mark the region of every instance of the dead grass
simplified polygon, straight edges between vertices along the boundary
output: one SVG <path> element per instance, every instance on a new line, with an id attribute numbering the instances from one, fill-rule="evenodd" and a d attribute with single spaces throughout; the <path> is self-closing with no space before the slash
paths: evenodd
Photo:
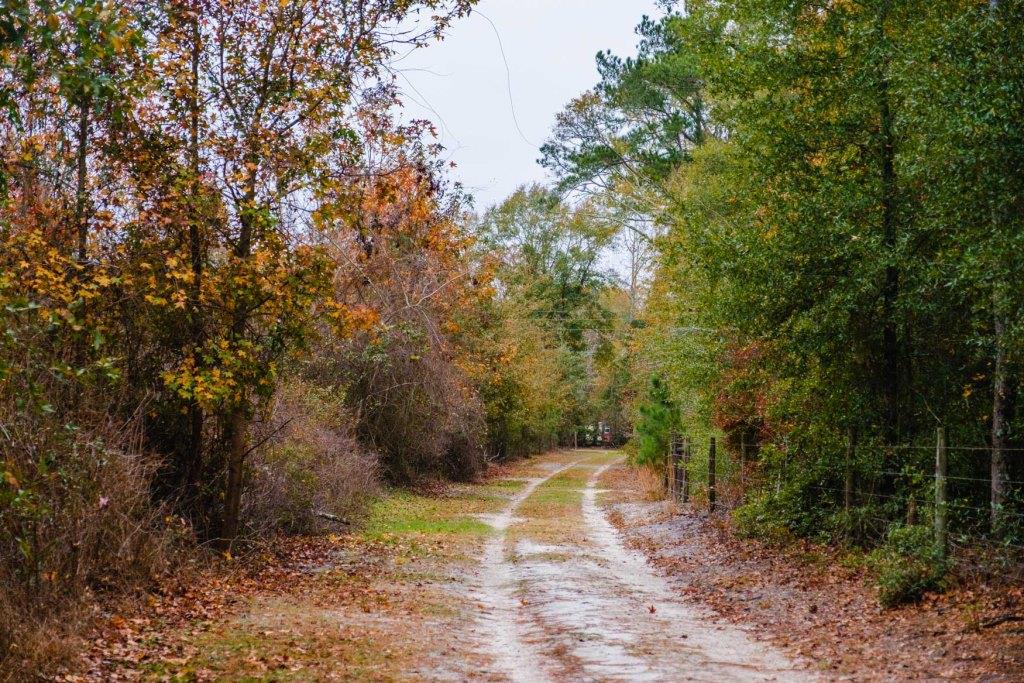
<path id="1" fill-rule="evenodd" d="M 640 493 L 641 498 L 646 501 L 653 501 L 664 500 L 665 496 L 664 479 L 664 474 L 659 469 L 648 466 L 632 469 L 635 477 L 635 487 Z"/>

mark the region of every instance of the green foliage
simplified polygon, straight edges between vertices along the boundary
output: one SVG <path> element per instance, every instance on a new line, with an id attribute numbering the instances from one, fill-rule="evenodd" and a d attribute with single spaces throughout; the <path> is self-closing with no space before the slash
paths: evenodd
<path id="1" fill-rule="evenodd" d="M 725 456 L 735 458 L 740 442 L 752 447 L 747 501 L 739 517 L 751 533 L 792 534 L 864 544 L 883 543 L 890 522 L 926 514 L 936 422 L 946 427 L 951 445 L 976 447 L 950 450 L 953 495 L 961 502 L 950 523 L 965 532 L 999 532 L 1019 504 L 1009 480 L 1021 478 L 1019 465 L 1003 464 L 977 446 L 991 442 L 1020 447 L 1024 412 L 1017 409 L 1024 335 L 1024 298 L 1008 284 L 1024 277 L 1021 212 L 1024 142 L 1020 69 L 1024 2 L 891 3 L 880 0 L 818 4 L 783 0 L 699 0 L 666 4 L 666 17 L 642 22 L 637 59 L 600 56 L 601 83 L 565 109 L 543 159 L 566 187 L 586 187 L 655 226 L 657 255 L 651 287 L 633 340 L 631 405 L 648 454 L 663 449 L 645 390 L 652 376 L 664 382 L 684 430 L 695 437 L 718 429 Z M 707 117 L 700 136 L 692 135 L 698 105 Z M 675 154 L 667 141 L 671 131 L 687 141 Z M 847 440 L 853 433 L 859 445 L 848 464 Z M 844 494 L 848 466 L 853 497 L 848 509 Z M 986 487 L 991 472 L 1004 486 Z"/>
<path id="2" fill-rule="evenodd" d="M 645 17 L 636 30 L 641 38 L 636 57 L 623 58 L 608 52 L 599 52 L 596 61 L 601 80 L 593 90 L 577 98 L 559 114 L 553 136 L 542 148 L 541 164 L 556 174 L 563 189 L 590 187 L 606 188 L 627 183 L 660 183 L 686 160 L 693 146 L 702 144 L 707 135 L 708 116 L 695 63 L 679 41 L 680 36 L 670 28 L 677 17 L 670 15 L 660 21 Z"/>
<path id="3" fill-rule="evenodd" d="M 657 466 L 664 463 L 669 449 L 672 433 L 678 428 L 679 422 L 677 407 L 669 396 L 668 388 L 661 379 L 653 377 L 645 401 L 639 408 L 639 418 L 635 426 L 637 438 L 637 450 L 634 463 L 643 466 Z"/>
<path id="4" fill-rule="evenodd" d="M 778 447 L 766 446 L 760 454 L 763 469 L 770 474 L 758 491 L 752 492 L 745 504 L 736 510 L 735 517 L 739 531 L 749 536 L 771 541 L 777 541 L 798 536 L 827 540 L 824 535 L 830 524 L 830 517 L 837 503 L 835 494 L 820 485 L 823 475 L 827 477 L 826 459 L 813 460 L 806 458 L 795 459 Z"/>
<path id="5" fill-rule="evenodd" d="M 893 607 L 904 603 L 917 601 L 927 592 L 942 589 L 948 566 L 935 544 L 930 529 L 923 526 L 894 525 L 890 530 L 883 545 L 868 556 L 868 563 L 877 576 L 875 580 L 881 604 L 885 607 Z"/>
<path id="6" fill-rule="evenodd" d="M 473 326 L 473 344 L 486 369 L 479 378 L 486 407 L 491 449 L 501 457 L 515 457 L 573 441 L 573 433 L 584 425 L 610 420 L 619 409 L 617 401 L 606 399 L 619 390 L 609 376 L 616 368 L 609 358 L 618 318 L 606 305 L 606 296 L 612 289 L 609 275 L 598 265 L 617 229 L 598 206 L 587 204 L 573 208 L 552 191 L 536 186 L 521 188 L 501 204 L 488 210 L 473 227 L 480 240 L 480 265 L 492 268 L 496 297 L 475 321 L 466 321 Z"/>

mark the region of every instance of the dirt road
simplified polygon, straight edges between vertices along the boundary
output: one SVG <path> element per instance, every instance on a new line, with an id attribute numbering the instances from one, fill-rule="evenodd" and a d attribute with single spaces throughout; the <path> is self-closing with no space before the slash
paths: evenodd
<path id="1" fill-rule="evenodd" d="M 552 455 L 536 463 L 536 472 L 500 514 L 485 518 L 497 530 L 484 552 L 480 598 L 486 612 L 482 619 L 498 674 L 514 681 L 583 680 L 675 681 L 680 680 L 734 681 L 807 680 L 794 663 L 773 648 L 757 642 L 739 628 L 715 623 L 706 612 L 680 601 L 638 553 L 627 549 L 599 506 L 599 477 L 620 459 L 615 453 L 578 451 Z"/>
<path id="2" fill-rule="evenodd" d="M 510 467 L 485 484 L 454 487 L 439 495 L 393 493 L 380 502 L 361 532 L 293 541 L 259 569 L 212 570 L 195 580 L 187 593 L 157 600 L 141 618 L 112 617 L 112 631 L 87 654 L 90 680 L 296 680 L 671 681 L 801 681 L 812 677 L 774 647 L 756 641 L 740 627 L 716 620 L 695 604 L 684 601 L 638 552 L 625 547 L 602 505 L 617 493 L 600 489 L 617 478 L 601 476 L 621 462 L 618 453 L 563 450 Z"/>

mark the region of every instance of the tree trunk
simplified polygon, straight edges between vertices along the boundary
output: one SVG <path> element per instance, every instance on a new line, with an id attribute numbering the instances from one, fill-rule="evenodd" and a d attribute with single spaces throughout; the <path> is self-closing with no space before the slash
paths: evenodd
<path id="1" fill-rule="evenodd" d="M 990 464 L 991 485 L 990 490 L 990 520 L 993 530 L 997 527 L 1006 502 L 1009 490 L 1008 453 L 1008 431 L 1011 418 L 1012 391 L 1010 375 L 1007 369 L 1006 322 L 1002 309 L 1000 293 L 996 291 L 993 295 L 994 329 L 995 350 L 993 380 L 993 403 L 991 433 L 992 446 Z M 999 0 L 989 0 L 990 16 L 993 21 L 998 19 Z"/>
<path id="2" fill-rule="evenodd" d="M 1010 419 L 1011 392 L 1010 379 L 1007 369 L 1007 356 L 1005 338 L 1005 321 L 996 301 L 996 309 L 994 317 L 995 337 L 995 364 L 993 376 L 993 403 L 991 433 L 992 446 L 990 463 L 991 471 L 991 523 L 994 529 L 998 523 L 1009 493 L 1009 479 L 1007 453 L 1008 443 L 1008 430 Z"/>
<path id="3" fill-rule="evenodd" d="M 240 504 L 243 482 L 244 460 L 247 453 L 248 421 L 244 405 L 232 409 L 227 419 L 228 439 L 227 478 L 225 487 L 224 512 L 221 534 L 221 543 L 229 548 L 239 532 Z"/>
<path id="4" fill-rule="evenodd" d="M 243 394 L 235 399 L 228 411 L 226 430 L 228 443 L 227 464 L 227 477 L 225 486 L 223 522 L 221 536 L 223 543 L 229 546 L 238 534 L 240 503 L 243 481 L 244 460 L 248 452 L 247 445 L 249 418 L 248 398 Z M 242 260 L 250 258 L 256 226 L 253 211 L 256 198 L 256 155 L 246 155 L 249 174 L 244 195 L 238 205 L 240 227 L 239 238 L 233 251 L 236 258 Z M 249 313 L 242 301 L 236 301 L 231 330 L 231 339 L 236 342 L 241 341 L 245 336 Z"/>
<path id="5" fill-rule="evenodd" d="M 199 73 L 201 44 L 200 40 L 199 9 L 196 5 L 191 18 L 191 96 L 189 118 L 189 169 L 191 188 L 188 235 L 192 279 L 188 303 L 190 334 L 190 343 L 195 354 L 200 353 L 205 341 L 205 334 L 201 308 L 201 295 L 205 256 L 200 226 L 202 218 L 200 208 L 201 196 L 199 138 L 200 108 Z M 205 418 L 205 412 L 199 401 L 193 397 L 188 406 L 190 430 L 185 479 L 186 496 L 193 496 L 204 455 L 204 445 L 203 441 Z"/>
<path id="6" fill-rule="evenodd" d="M 85 261 L 87 253 L 88 225 L 87 214 L 87 195 L 88 167 L 87 160 L 90 124 L 91 95 L 85 94 L 79 107 L 76 160 L 76 172 L 75 228 L 77 232 L 77 246 L 76 253 L 77 259 L 80 263 Z"/>
<path id="7" fill-rule="evenodd" d="M 884 434 L 888 445 L 895 445 L 899 437 L 900 428 L 901 362 L 895 309 L 899 293 L 899 271 L 895 261 L 897 254 L 897 181 L 895 169 L 895 147 L 894 118 L 891 108 L 891 97 L 888 76 L 888 58 L 883 65 L 878 88 L 881 146 L 881 190 L 883 241 L 887 257 L 882 295 L 883 299 L 883 366 Z M 883 8 L 878 19 L 878 41 L 884 41 L 887 8 Z"/>
<path id="8" fill-rule="evenodd" d="M 855 500 L 855 462 L 857 443 L 857 429 L 850 427 L 847 433 L 847 444 L 845 460 L 844 487 L 844 510 L 848 512 L 854 506 Z"/>

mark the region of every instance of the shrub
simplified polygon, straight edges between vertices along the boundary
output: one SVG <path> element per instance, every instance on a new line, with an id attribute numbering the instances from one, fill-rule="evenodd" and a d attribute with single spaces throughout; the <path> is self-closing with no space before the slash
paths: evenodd
<path id="1" fill-rule="evenodd" d="M 774 487 L 770 485 L 751 495 L 748 502 L 737 509 L 734 513 L 740 532 L 748 536 L 760 538 L 775 542 L 795 535 L 828 542 L 827 523 L 828 509 L 821 505 L 822 493 L 814 484 L 806 481 L 805 477 L 814 476 L 806 472 L 801 474 L 792 469 L 787 474 L 787 478 L 779 478 Z"/>
<path id="2" fill-rule="evenodd" d="M 70 637 L 85 607 L 98 592 L 114 596 L 148 584 L 167 568 L 177 533 L 191 537 L 190 529 L 179 522 L 165 524 L 165 511 L 150 498 L 157 462 L 143 445 L 140 401 L 125 402 L 115 359 L 108 354 L 121 351 L 105 341 L 110 330 L 99 314 L 117 282 L 100 266 L 84 272 L 67 254 L 52 247 L 37 229 L 12 234 L 0 220 L 0 670 L 14 680 L 46 676 L 73 646 Z M 130 404 L 130 416 L 125 418 L 117 407 Z"/>
<path id="3" fill-rule="evenodd" d="M 653 376 L 648 392 L 647 399 L 639 408 L 640 416 L 635 428 L 638 443 L 634 463 L 639 465 L 660 466 L 664 463 L 668 450 L 672 429 L 678 426 L 677 409 L 669 394 L 668 386 L 659 378 Z"/>
<path id="4" fill-rule="evenodd" d="M 880 602 L 885 608 L 919 600 L 927 591 L 942 590 L 949 565 L 942 557 L 932 537 L 931 530 L 923 526 L 896 525 L 891 528 L 884 544 L 868 556 L 868 563 L 876 575 L 875 581 Z"/>
<path id="5" fill-rule="evenodd" d="M 452 352 L 444 340 L 425 334 L 411 323 L 393 325 L 374 336 L 359 336 L 343 344 L 332 363 L 331 352 L 324 352 L 322 377 L 346 380 L 346 400 L 351 413 L 358 416 L 355 428 L 360 440 L 379 453 L 384 472 L 391 481 L 407 483 L 423 478 L 446 476 L 467 480 L 476 476 L 484 467 L 486 429 L 483 404 L 451 357 Z"/>
<path id="6" fill-rule="evenodd" d="M 792 538 L 791 530 L 783 522 L 783 516 L 780 511 L 775 497 L 768 494 L 762 494 L 733 510 L 733 518 L 736 524 L 737 532 L 743 537 L 756 539 L 765 542 L 776 545 L 785 543 Z"/>
<path id="7" fill-rule="evenodd" d="M 378 491 L 379 466 L 376 457 L 360 446 L 353 433 L 354 419 L 345 406 L 343 393 L 331 387 L 318 387 L 294 380 L 279 391 L 273 403 L 271 416 L 265 428 L 271 432 L 267 445 L 256 452 L 249 465 L 249 484 L 243 497 L 243 517 L 250 533 L 263 536 L 275 533 L 313 533 L 330 524 L 332 518 L 349 521 L 363 512 L 369 499 Z"/>
<path id="8" fill-rule="evenodd" d="M 64 420 L 82 416 L 24 413 L 16 416 L 1 414 L 2 433 L 0 497 L 0 670 L 13 672 L 17 677 L 28 672 L 42 674 L 65 657 L 78 616 L 93 594 L 117 595 L 151 584 L 168 566 L 176 534 L 192 540 L 189 529 L 180 523 L 166 524 L 161 509 L 153 504 L 149 494 L 154 464 L 139 448 L 138 430 L 132 425 L 105 424 L 88 428 L 71 426 Z"/>

